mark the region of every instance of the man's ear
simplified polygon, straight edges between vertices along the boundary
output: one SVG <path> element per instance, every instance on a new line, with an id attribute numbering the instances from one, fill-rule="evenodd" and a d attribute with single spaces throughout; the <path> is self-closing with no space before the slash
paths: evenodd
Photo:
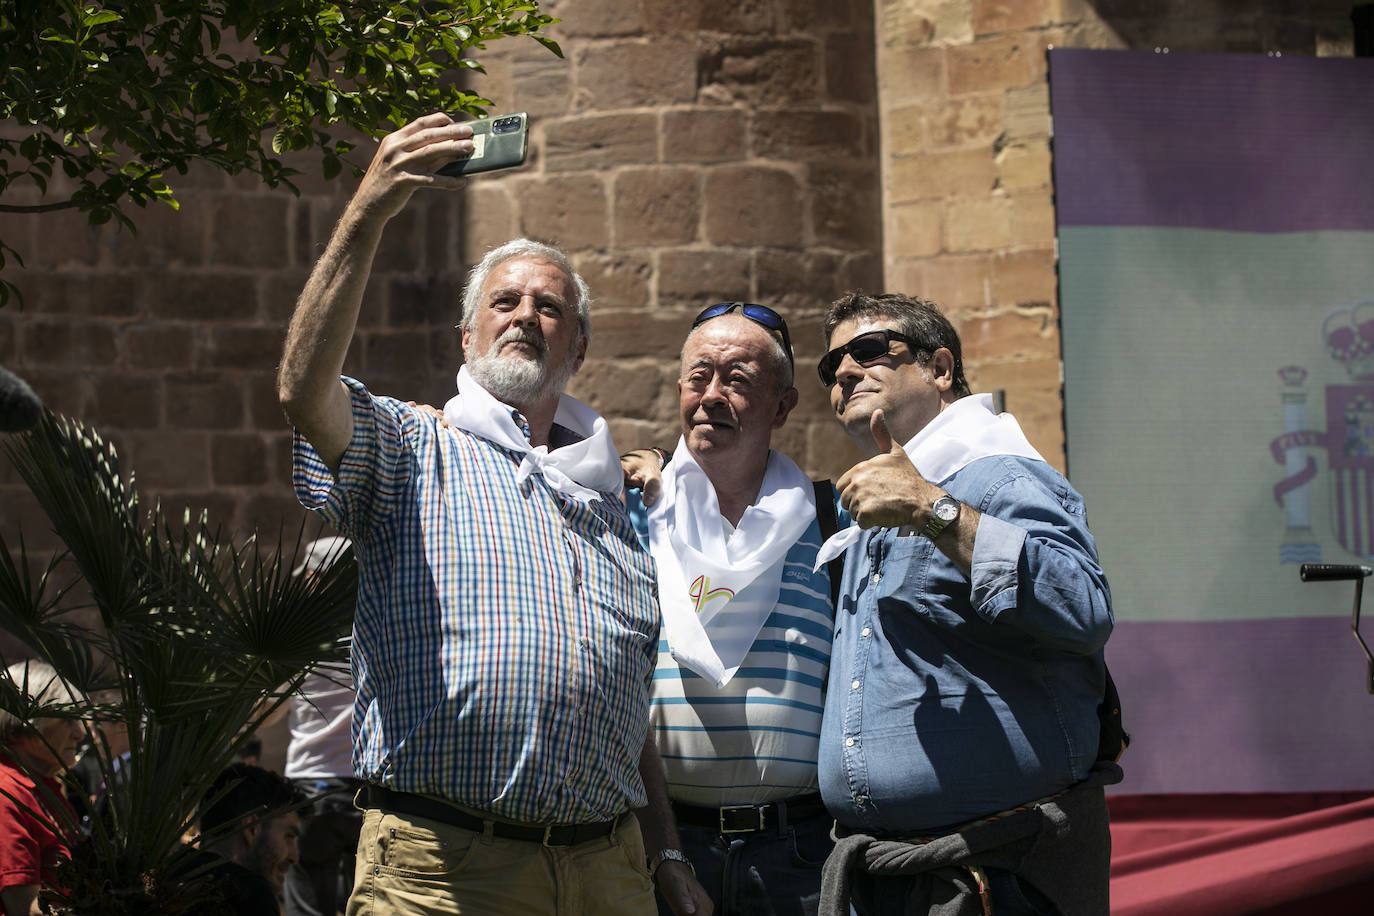
<path id="1" fill-rule="evenodd" d="M 791 387 L 780 396 L 777 412 L 772 423 L 772 429 L 780 428 L 785 422 L 790 413 L 797 405 L 799 398 L 799 393 L 795 387 Z"/>
<path id="2" fill-rule="evenodd" d="M 932 384 L 943 393 L 952 389 L 954 382 L 954 357 L 949 349 L 943 347 L 936 349 L 926 366 L 932 377 Z"/>
<path id="3" fill-rule="evenodd" d="M 575 353 L 575 357 L 573 365 L 573 373 L 577 372 L 584 363 L 589 340 L 586 334 L 581 334 L 574 347 Z"/>

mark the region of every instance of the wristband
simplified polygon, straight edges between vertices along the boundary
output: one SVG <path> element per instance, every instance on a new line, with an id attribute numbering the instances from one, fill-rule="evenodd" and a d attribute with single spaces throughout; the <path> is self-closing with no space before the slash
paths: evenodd
<path id="1" fill-rule="evenodd" d="M 658 456 L 659 462 L 659 466 L 660 472 L 669 463 L 670 457 L 664 450 L 656 447 L 653 447 L 649 449 Z"/>

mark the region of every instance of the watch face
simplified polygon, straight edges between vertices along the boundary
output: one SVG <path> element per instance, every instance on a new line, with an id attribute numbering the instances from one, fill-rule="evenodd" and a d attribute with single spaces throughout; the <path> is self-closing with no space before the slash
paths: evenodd
<path id="1" fill-rule="evenodd" d="M 959 510 L 959 503 L 951 498 L 946 497 L 937 500 L 933 507 L 933 514 L 945 522 L 953 521 L 957 517 Z"/>

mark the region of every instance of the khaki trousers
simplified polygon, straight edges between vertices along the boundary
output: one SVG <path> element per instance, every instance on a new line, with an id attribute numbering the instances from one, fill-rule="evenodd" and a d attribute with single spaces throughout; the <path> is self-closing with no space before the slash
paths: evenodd
<path id="1" fill-rule="evenodd" d="M 348 903 L 347 916 L 606 916 L 655 916 L 656 906 L 637 819 L 627 816 L 612 835 L 573 846 L 546 847 L 537 842 L 508 839 L 453 826 L 368 808 L 365 813 L 358 849 L 354 889 Z"/>

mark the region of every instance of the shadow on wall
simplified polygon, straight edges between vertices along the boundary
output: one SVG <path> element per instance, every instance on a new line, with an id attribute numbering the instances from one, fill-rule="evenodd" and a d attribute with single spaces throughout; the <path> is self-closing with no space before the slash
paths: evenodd
<path id="1" fill-rule="evenodd" d="M 1351 56 L 1354 52 L 1354 25 L 1351 11 L 1367 5 L 1344 0 L 1310 0 L 1296 5 L 1289 0 L 1259 0 L 1241 5 L 1225 0 L 1170 0 L 1164 4 L 1139 0 L 1088 0 L 1098 17 L 1131 49 L 1167 48 L 1171 51 L 1194 52 L 1276 53 L 1304 56 Z"/>

